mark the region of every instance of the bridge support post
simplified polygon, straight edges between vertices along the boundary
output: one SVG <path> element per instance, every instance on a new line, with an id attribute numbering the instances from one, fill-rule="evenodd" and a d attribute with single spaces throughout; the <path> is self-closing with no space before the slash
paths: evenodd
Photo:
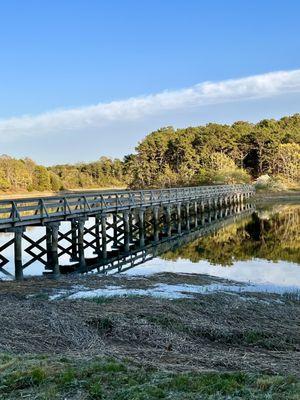
<path id="1" fill-rule="evenodd" d="M 83 272 L 87 271 L 86 264 L 86 262 L 84 254 L 84 229 L 85 219 L 79 219 L 78 222 L 78 250 L 79 264 L 79 268 L 81 272 Z"/>
<path id="2" fill-rule="evenodd" d="M 95 217 L 95 244 L 96 250 L 95 248 L 94 254 L 100 255 L 101 253 L 100 235 L 101 220 L 101 216 L 97 215 Z"/>
<path id="3" fill-rule="evenodd" d="M 169 236 L 170 238 L 172 234 L 171 217 L 171 206 L 168 204 L 165 208 L 166 224 L 166 229 L 168 238 Z"/>
<path id="4" fill-rule="evenodd" d="M 204 212 L 201 216 L 201 226 L 203 227 L 205 224 L 205 217 Z"/>
<path id="5" fill-rule="evenodd" d="M 224 198 L 221 196 L 219 199 L 219 204 L 220 208 L 222 208 L 224 204 Z"/>
<path id="6" fill-rule="evenodd" d="M 194 225 L 196 229 L 198 226 L 198 205 L 196 200 L 194 203 L 194 214 L 195 212 L 194 221 Z"/>
<path id="7" fill-rule="evenodd" d="M 106 259 L 107 257 L 107 235 L 106 228 L 107 216 L 104 212 L 101 216 L 101 243 L 101 255 L 103 259 Z"/>
<path id="8" fill-rule="evenodd" d="M 189 232 L 190 228 L 190 204 L 188 201 L 185 206 L 186 210 L 186 228 Z"/>
<path id="9" fill-rule="evenodd" d="M 139 243 L 140 247 L 144 247 L 145 246 L 145 242 L 144 225 L 144 209 L 139 209 L 138 213 L 139 225 Z"/>
<path id="10" fill-rule="evenodd" d="M 208 222 L 211 223 L 212 221 L 212 213 L 210 209 L 208 212 Z"/>
<path id="11" fill-rule="evenodd" d="M 54 277 L 58 277 L 60 274 L 60 270 L 58 252 L 58 235 L 60 223 L 58 222 L 52 222 L 47 225 L 47 226 L 50 230 L 49 232 L 48 230 L 48 235 L 51 231 L 51 254 L 49 254 L 49 259 L 48 261 L 52 263 L 48 265 L 52 268 L 53 274 Z M 50 245 L 50 240 L 48 236 L 48 242 Z"/>
<path id="12" fill-rule="evenodd" d="M 116 248 L 118 247 L 118 217 L 116 213 L 114 213 L 113 216 L 113 247 Z"/>
<path id="13" fill-rule="evenodd" d="M 24 277 L 23 276 L 22 254 L 22 238 L 23 228 L 15 228 L 14 235 L 14 252 L 15 272 L 15 279 L 18 281 L 22 281 Z"/>
<path id="14" fill-rule="evenodd" d="M 214 220 L 217 220 L 218 218 L 218 209 L 215 209 L 214 214 Z"/>
<path id="15" fill-rule="evenodd" d="M 203 213 L 205 210 L 205 205 L 204 201 L 201 201 L 200 205 L 201 209 L 201 213 Z"/>
<path id="16" fill-rule="evenodd" d="M 153 209 L 153 229 L 154 241 L 157 242 L 159 241 L 159 208 L 158 206 L 154 206 Z"/>
<path id="17" fill-rule="evenodd" d="M 46 242 L 47 260 L 47 267 L 52 268 L 53 261 L 52 260 L 52 232 L 51 227 L 47 225 L 46 228 Z"/>
<path id="18" fill-rule="evenodd" d="M 71 261 L 78 261 L 77 242 L 77 225 L 76 221 L 71 221 Z"/>
<path id="19" fill-rule="evenodd" d="M 130 210 L 129 215 L 129 237 L 130 235 L 129 239 L 132 244 L 133 241 L 133 234 L 134 236 L 133 229 L 133 222 L 134 218 L 132 210 Z"/>
<path id="20" fill-rule="evenodd" d="M 181 217 L 181 203 L 178 203 L 177 206 L 177 233 L 180 234 L 181 234 L 182 230 Z"/>
<path id="21" fill-rule="evenodd" d="M 129 217 L 129 212 L 130 211 L 126 210 L 123 212 L 124 230 L 124 250 L 127 254 L 129 252 L 130 246 L 130 234 Z"/>

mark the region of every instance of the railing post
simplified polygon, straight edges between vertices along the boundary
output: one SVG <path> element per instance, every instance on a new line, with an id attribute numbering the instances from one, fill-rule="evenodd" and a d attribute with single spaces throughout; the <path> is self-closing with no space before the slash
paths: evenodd
<path id="1" fill-rule="evenodd" d="M 66 197 L 63 198 L 64 206 L 64 214 L 66 217 L 67 213 L 67 201 Z"/>

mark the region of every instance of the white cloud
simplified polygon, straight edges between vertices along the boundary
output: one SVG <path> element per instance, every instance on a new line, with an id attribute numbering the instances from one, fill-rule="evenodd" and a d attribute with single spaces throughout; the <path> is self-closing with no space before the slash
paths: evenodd
<path id="1" fill-rule="evenodd" d="M 53 134 L 60 132 L 69 131 L 106 126 L 114 122 L 131 121 L 158 115 L 163 112 L 189 109 L 209 105 L 266 97 L 271 97 L 282 94 L 300 92 L 300 69 L 291 71 L 280 71 L 238 79 L 234 79 L 217 82 L 204 82 L 185 89 L 163 92 L 155 94 L 106 103 L 65 110 L 58 110 L 44 113 L 34 116 L 28 115 L 0 120 L 0 142 L 6 142 L 24 136 L 35 136 L 45 134 Z"/>

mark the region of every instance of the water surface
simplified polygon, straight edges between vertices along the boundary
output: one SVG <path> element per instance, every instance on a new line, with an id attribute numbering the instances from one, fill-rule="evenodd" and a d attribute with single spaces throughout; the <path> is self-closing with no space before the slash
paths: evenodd
<path id="1" fill-rule="evenodd" d="M 164 272 L 207 274 L 255 285 L 260 290 L 283 292 L 300 290 L 300 204 L 283 203 L 256 207 L 256 210 L 226 224 L 209 235 L 198 237 L 182 244 L 175 245 L 163 254 L 122 273 L 129 275 L 143 275 Z M 12 249 L 8 248 L 1 254 L 10 259 L 4 270 L 0 271 L 0 279 L 6 278 L 4 272 L 13 273 Z M 36 262 L 24 270 L 25 276 L 42 274 L 43 268 Z M 28 228 L 26 234 L 36 241 L 43 233 L 43 228 Z M 9 240 L 12 234 L 0 234 L 0 246 Z M 59 262 L 70 263 L 68 256 L 64 255 Z M 93 256 L 92 251 L 87 248 L 86 257 Z M 24 262 L 31 257 L 24 255 Z M 68 228 L 62 224 L 62 232 Z"/>

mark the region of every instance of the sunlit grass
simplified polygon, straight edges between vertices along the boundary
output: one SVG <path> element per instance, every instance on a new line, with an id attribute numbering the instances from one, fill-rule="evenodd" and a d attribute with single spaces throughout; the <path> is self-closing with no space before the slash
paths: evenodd
<path id="1" fill-rule="evenodd" d="M 50 400 L 50 399 L 81 398 L 85 399 L 146 400 L 165 399 L 184 400 L 209 399 L 259 399 L 263 400 L 276 399 L 298 399 L 300 395 L 300 382 L 294 377 L 288 377 L 236 372 L 228 373 L 224 372 L 194 373 L 196 372 L 175 373 L 146 368 L 129 362 L 106 358 L 95 358 L 91 360 L 31 356 L 17 357 L 3 354 L 0 358 L 1 365 L 0 374 L 0 399 L 7 400 L 22 398 Z"/>

